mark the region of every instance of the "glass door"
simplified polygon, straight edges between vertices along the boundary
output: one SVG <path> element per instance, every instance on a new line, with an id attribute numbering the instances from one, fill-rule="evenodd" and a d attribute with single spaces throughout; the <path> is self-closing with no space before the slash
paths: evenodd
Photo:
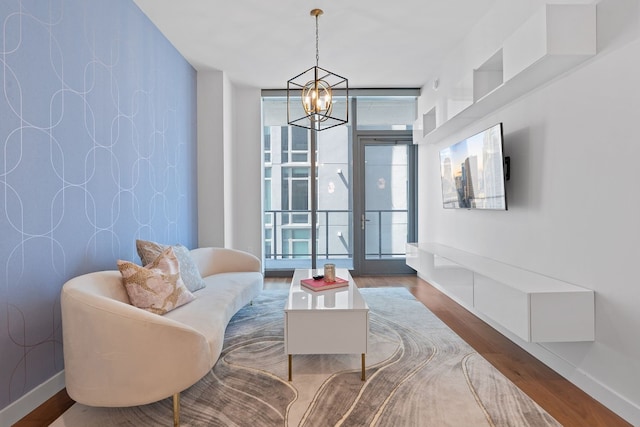
<path id="1" fill-rule="evenodd" d="M 354 170 L 359 182 L 353 187 L 359 189 L 354 194 L 354 233 L 356 248 L 354 255 L 354 266 L 357 274 L 410 274 L 414 271 L 406 265 L 406 243 L 416 239 L 416 148 L 412 143 L 411 136 L 399 136 L 379 134 L 375 135 L 359 135 L 357 139 L 357 148 L 354 157 Z"/>

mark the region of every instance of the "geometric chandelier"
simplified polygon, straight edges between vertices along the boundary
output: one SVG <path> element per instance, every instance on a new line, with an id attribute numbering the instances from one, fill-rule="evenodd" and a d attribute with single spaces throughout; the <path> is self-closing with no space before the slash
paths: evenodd
<path id="1" fill-rule="evenodd" d="M 287 81 L 287 124 L 320 131 L 348 123 L 348 83 L 347 79 L 318 66 L 319 56 L 318 17 L 324 13 L 321 9 L 312 9 L 310 15 L 315 17 L 316 25 L 316 65 Z"/>

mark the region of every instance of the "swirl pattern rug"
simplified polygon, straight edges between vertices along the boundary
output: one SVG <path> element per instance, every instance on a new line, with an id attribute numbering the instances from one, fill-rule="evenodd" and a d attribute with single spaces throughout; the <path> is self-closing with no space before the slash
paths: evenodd
<path id="1" fill-rule="evenodd" d="M 360 355 L 293 355 L 293 381 L 287 381 L 287 358 L 284 352 L 283 333 L 283 310 L 287 291 L 269 290 L 236 314 L 227 327 L 224 349 L 219 361 L 211 372 L 181 395 L 181 425 L 186 426 L 501 426 L 557 426 L 561 425 L 500 373 L 418 301 L 404 288 L 366 288 L 361 291 L 370 308 L 369 350 L 366 361 L 366 382 L 360 379 Z M 153 404 L 128 408 L 94 408 L 76 404 L 53 423 L 54 427 L 99 426 L 155 426 L 172 424 L 172 400 L 169 398 Z"/>

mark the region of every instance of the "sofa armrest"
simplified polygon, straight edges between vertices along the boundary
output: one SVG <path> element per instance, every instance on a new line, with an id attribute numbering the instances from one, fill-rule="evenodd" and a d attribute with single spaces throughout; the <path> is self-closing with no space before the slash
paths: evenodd
<path id="1" fill-rule="evenodd" d="M 198 248 L 191 250 L 191 254 L 199 270 L 202 277 L 206 277 L 215 274 L 233 272 L 261 272 L 261 262 L 258 258 L 251 254 L 246 252 L 232 249 L 222 248 L 204 247 L 206 248 Z"/>
<path id="2" fill-rule="evenodd" d="M 66 387 L 71 397 L 78 402 L 93 406 L 129 406 L 150 403 L 166 398 L 187 388 L 196 382 L 209 371 L 214 362 L 206 338 L 194 329 L 168 318 L 139 309 L 124 302 L 96 292 L 95 286 L 85 286 L 90 280 L 81 276 L 66 283 L 63 288 L 61 297 Z M 100 272 L 95 274 L 115 273 L 116 284 L 122 288 L 118 272 Z M 111 287 L 113 280 L 102 280 L 105 287 Z"/>

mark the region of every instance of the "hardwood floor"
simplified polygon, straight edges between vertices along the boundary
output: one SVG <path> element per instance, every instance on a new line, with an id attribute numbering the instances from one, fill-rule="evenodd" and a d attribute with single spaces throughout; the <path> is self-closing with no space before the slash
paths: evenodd
<path id="1" fill-rule="evenodd" d="M 13 427 L 39 427 L 48 426 L 75 403 L 68 395 L 65 388 L 63 389 L 22 419 L 13 425 Z"/>
<path id="2" fill-rule="evenodd" d="M 412 294 L 494 366 L 549 413 L 565 427 L 602 427 L 632 426 L 628 423 L 526 352 L 428 283 L 414 276 L 355 277 L 358 287 L 405 286 Z M 15 427 L 39 427 L 48 425 L 74 403 L 63 390 L 13 426 Z M 265 278 L 265 289 L 288 289 L 290 278 Z"/>

